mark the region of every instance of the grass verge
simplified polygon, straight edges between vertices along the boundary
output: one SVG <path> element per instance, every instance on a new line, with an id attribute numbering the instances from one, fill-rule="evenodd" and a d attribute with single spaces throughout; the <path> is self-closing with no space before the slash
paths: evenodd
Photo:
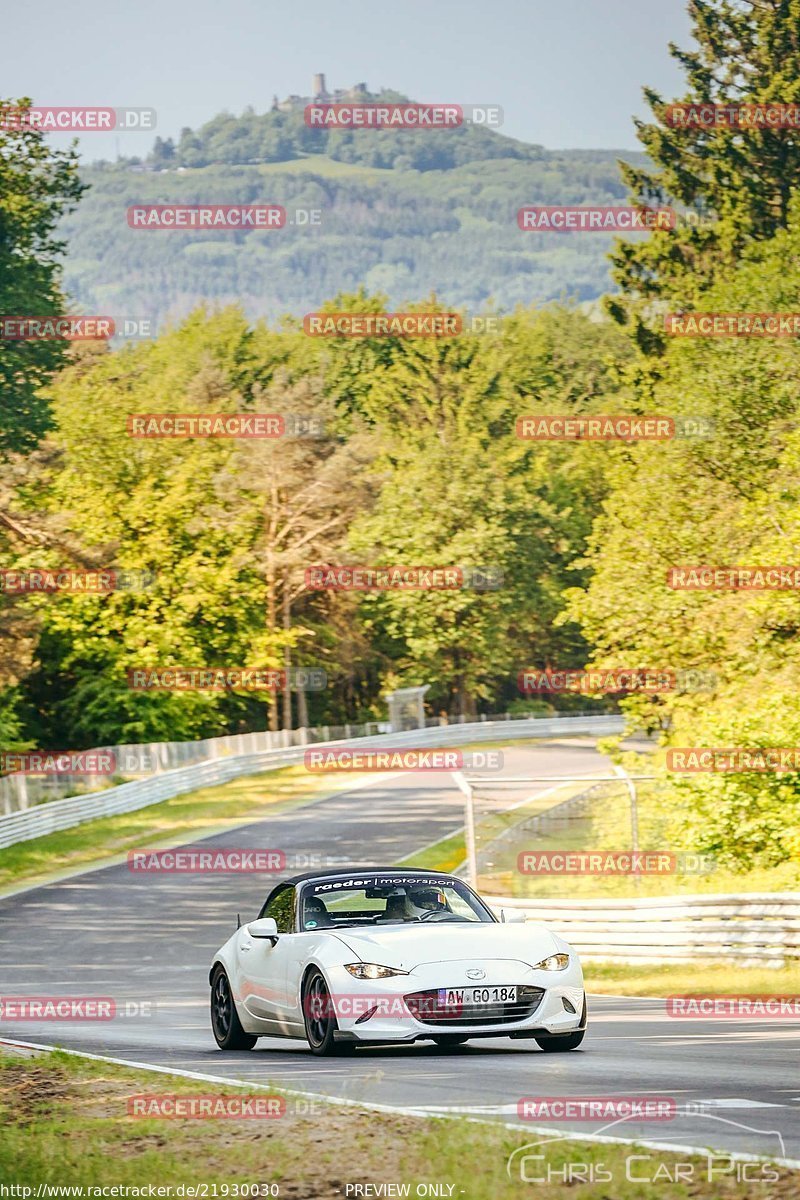
<path id="1" fill-rule="evenodd" d="M 608 872 L 570 874 L 541 872 L 523 875 L 518 868 L 518 855 L 525 850 L 539 855 L 548 852 L 619 852 L 631 849 L 631 803 L 625 785 L 605 784 L 593 794 L 584 811 L 577 811 L 527 829 L 522 822 L 504 842 L 496 836 L 494 814 L 481 812 L 479 792 L 476 798 L 477 841 L 484 840 L 479 883 L 481 891 L 523 898 L 638 898 L 696 894 L 800 891 L 800 859 L 773 866 L 738 870 L 716 862 L 713 855 L 700 855 L 676 827 L 674 813 L 664 790 L 645 782 L 638 787 L 638 846 L 643 851 L 669 855 L 670 868 L 637 875 Z M 561 797 L 554 796 L 550 803 L 555 804 Z"/>
<path id="2" fill-rule="evenodd" d="M 125 814 L 97 819 L 66 830 L 16 844 L 0 851 L 0 891 L 19 885 L 33 885 L 57 873 L 80 869 L 135 849 L 167 843 L 185 843 L 223 831 L 228 827 L 282 812 L 352 787 L 356 781 L 352 776 L 335 779 L 311 774 L 299 765 L 241 778 L 225 784 L 198 790 Z"/>
<path id="3" fill-rule="evenodd" d="M 710 959 L 702 962 L 680 962 L 624 964 L 583 961 L 587 991 L 594 993 L 630 996 L 662 996 L 691 993 L 715 995 L 738 994 L 800 995 L 800 962 L 777 968 Z M 464 834 L 460 832 L 440 840 L 403 860 L 399 865 L 435 869 L 452 872 L 464 864 L 466 853 Z M 567 890 L 564 879 L 523 880 L 524 895 L 569 896 L 588 894 L 594 898 L 610 894 L 603 884 L 611 883 L 611 894 L 618 894 L 620 878 L 605 878 L 599 886 L 597 877 L 587 880 L 570 877 Z M 592 818 L 580 817 L 562 823 L 568 833 L 545 833 L 540 835 L 542 848 L 558 843 L 559 848 L 582 848 L 591 834 Z M 750 875 L 725 877 L 722 891 L 782 890 L 770 872 L 758 872 Z M 546 798 L 540 807 L 533 803 L 514 814 L 521 820 L 565 799 L 574 789 Z M 503 892 L 503 882 L 483 877 L 480 890 L 489 895 Z M 514 835 L 514 828 L 503 830 L 498 826 L 491 834 L 501 843 L 504 835 Z M 629 880 L 622 880 L 622 886 L 634 893 Z"/>
<path id="4" fill-rule="evenodd" d="M 800 995 L 800 962 L 774 969 L 761 966 L 743 966 L 729 960 L 709 960 L 701 962 L 654 964 L 626 964 L 583 962 L 586 987 L 589 992 L 631 996 L 666 996 L 672 994 L 697 994 L 720 995 L 732 994 L 765 995 Z"/>
<path id="5" fill-rule="evenodd" d="M 0 1181 L 32 1191 L 13 1193 L 25 1200 L 41 1185 L 144 1189 L 155 1184 L 161 1196 L 279 1196 L 283 1200 L 336 1200 L 355 1195 L 353 1184 L 409 1185 L 407 1195 L 424 1195 L 418 1185 L 439 1185 L 440 1190 L 429 1194 L 476 1200 L 517 1200 L 522 1190 L 518 1154 L 512 1179 L 505 1172 L 512 1151 L 542 1139 L 540 1134 L 462 1120 L 428 1120 L 286 1097 L 286 1115 L 273 1119 L 175 1119 L 128 1116 L 130 1098 L 141 1095 L 263 1097 L 269 1093 L 213 1085 L 94 1062 L 58 1053 L 26 1057 L 0 1052 Z M 529 1151 L 545 1158 L 526 1163 L 526 1174 L 552 1178 L 554 1182 L 536 1185 L 536 1195 L 544 1200 L 563 1200 L 576 1194 L 576 1181 L 584 1200 L 641 1200 L 677 1171 L 678 1164 L 691 1164 L 692 1179 L 669 1187 L 669 1200 L 742 1200 L 753 1195 L 753 1183 L 738 1182 L 721 1173 L 725 1159 L 650 1151 L 634 1164 L 641 1183 L 626 1180 L 626 1159 L 636 1152 L 633 1147 L 558 1141 Z M 756 1190 L 774 1200 L 788 1200 L 797 1194 L 798 1173 L 784 1167 L 750 1168 L 777 1175 L 777 1180 Z M 382 1194 L 403 1195 L 393 1188 Z M 565 1180 L 578 1171 L 578 1181 Z"/>
<path id="6" fill-rule="evenodd" d="M 273 814 L 363 784 L 367 775 L 343 772 L 339 776 L 310 773 L 301 764 L 234 780 L 226 784 L 205 788 L 119 816 L 102 818 L 56 833 L 47 835 L 0 850 L 0 893 L 13 887 L 41 883 L 56 875 L 88 867 L 131 850 L 163 844 L 176 845 L 224 831 L 227 827 Z M 460 745 L 461 750 L 507 748 L 507 742 Z"/>

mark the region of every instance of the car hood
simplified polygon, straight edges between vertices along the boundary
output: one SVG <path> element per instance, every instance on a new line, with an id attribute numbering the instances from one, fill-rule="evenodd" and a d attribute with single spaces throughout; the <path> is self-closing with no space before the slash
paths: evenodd
<path id="1" fill-rule="evenodd" d="M 472 959 L 514 959 L 532 966 L 560 948 L 553 934 L 543 926 L 531 924 L 513 924 L 468 923 L 461 926 L 449 925 L 429 926 L 388 926 L 382 929 L 351 929 L 338 931 L 336 935 L 358 959 L 404 970 L 410 970 L 425 963 Z"/>

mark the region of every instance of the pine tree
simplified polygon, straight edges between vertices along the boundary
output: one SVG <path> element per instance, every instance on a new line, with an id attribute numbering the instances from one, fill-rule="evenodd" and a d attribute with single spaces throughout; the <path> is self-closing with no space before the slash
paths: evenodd
<path id="1" fill-rule="evenodd" d="M 800 127 L 770 128 L 691 125 L 673 127 L 667 102 L 650 87 L 643 91 L 656 122 L 636 121 L 637 134 L 655 169 L 620 164 L 635 203 L 676 206 L 679 216 L 677 229 L 655 231 L 645 240 L 618 242 L 612 255 L 613 275 L 626 297 L 608 305 L 618 321 L 633 320 L 643 349 L 653 337 L 641 320 L 642 302 L 658 298 L 685 304 L 737 262 L 748 243 L 767 239 L 787 224 L 791 195 L 800 180 Z M 800 104 L 800 0 L 689 0 L 696 49 L 685 51 L 670 43 L 670 53 L 686 71 L 688 87 L 679 104 L 737 105 L 741 103 Z"/>

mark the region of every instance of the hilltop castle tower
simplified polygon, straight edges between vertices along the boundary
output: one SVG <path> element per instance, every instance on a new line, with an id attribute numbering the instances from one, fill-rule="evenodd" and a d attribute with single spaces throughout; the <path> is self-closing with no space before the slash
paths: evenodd
<path id="1" fill-rule="evenodd" d="M 364 99 L 369 95 L 367 82 L 360 82 L 347 89 L 337 89 L 332 93 L 328 92 L 326 85 L 326 78 L 324 73 L 317 73 L 312 75 L 312 93 L 310 98 L 292 94 L 280 102 L 277 96 L 273 96 L 271 111 L 290 112 L 302 107 L 311 101 L 324 103 L 333 102 L 356 102 Z"/>

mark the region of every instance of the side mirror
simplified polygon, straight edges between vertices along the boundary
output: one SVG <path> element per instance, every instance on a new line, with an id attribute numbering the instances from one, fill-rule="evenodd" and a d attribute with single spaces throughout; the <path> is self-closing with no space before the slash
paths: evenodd
<path id="1" fill-rule="evenodd" d="M 247 929 L 249 933 L 253 938 L 271 940 L 273 945 L 278 941 L 278 934 L 276 922 L 274 918 L 261 918 L 247 924 Z"/>
<path id="2" fill-rule="evenodd" d="M 504 923 L 525 923 L 526 919 L 524 911 L 516 909 L 500 908 L 500 920 Z"/>

